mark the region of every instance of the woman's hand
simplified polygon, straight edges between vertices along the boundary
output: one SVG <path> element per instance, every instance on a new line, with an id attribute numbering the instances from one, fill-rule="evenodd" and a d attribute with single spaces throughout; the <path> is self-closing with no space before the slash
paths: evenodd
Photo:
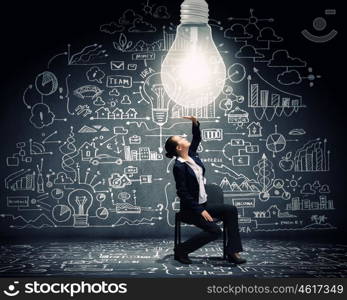
<path id="1" fill-rule="evenodd" d="M 204 220 L 211 221 L 212 223 L 213 219 L 209 213 L 205 210 L 201 212 L 201 215 L 206 219 Z"/>
<path id="2" fill-rule="evenodd" d="M 195 123 L 196 125 L 197 123 L 197 118 L 194 116 L 183 116 L 182 118 L 188 119 Z"/>

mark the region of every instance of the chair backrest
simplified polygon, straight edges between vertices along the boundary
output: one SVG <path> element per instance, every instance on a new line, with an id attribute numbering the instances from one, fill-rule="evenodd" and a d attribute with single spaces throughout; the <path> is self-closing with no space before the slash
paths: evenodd
<path id="1" fill-rule="evenodd" d="M 209 203 L 218 204 L 223 204 L 224 202 L 224 197 L 222 188 L 218 185 L 214 184 L 206 184 L 205 187 L 206 192 L 208 196 L 207 199 Z"/>

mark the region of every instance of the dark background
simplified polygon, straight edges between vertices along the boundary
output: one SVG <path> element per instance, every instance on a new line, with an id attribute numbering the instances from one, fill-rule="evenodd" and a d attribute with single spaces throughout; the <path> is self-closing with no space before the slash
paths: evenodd
<path id="1" fill-rule="evenodd" d="M 284 39 L 283 48 L 307 60 L 317 74 L 321 73 L 322 77 L 310 91 L 311 98 L 304 97 L 304 101 L 308 108 L 299 116 L 305 119 L 305 130 L 313 136 L 328 137 L 331 151 L 331 172 L 323 177 L 330 183 L 335 207 L 334 216 L 338 230 L 332 234 L 326 232 L 305 233 L 325 237 L 335 237 L 341 239 L 346 236 L 346 202 L 345 195 L 346 187 L 345 141 L 346 137 L 345 110 L 345 64 L 346 54 L 344 47 L 345 29 L 343 25 L 343 10 L 333 1 L 305 5 L 302 1 L 253 1 L 214 1 L 209 1 L 211 17 L 221 20 L 231 16 L 241 16 L 248 17 L 250 8 L 254 8 L 256 16 L 267 16 L 275 18 L 274 27 Z M 2 143 L 1 176 L 5 175 L 4 158 L 13 151 L 19 135 L 23 136 L 28 123 L 22 121 L 28 119 L 28 112 L 23 109 L 21 98 L 23 90 L 34 77 L 45 68 L 47 60 L 57 53 L 65 50 L 67 44 L 77 41 L 82 45 L 87 44 L 99 33 L 97 29 L 100 25 L 117 19 L 125 9 L 139 6 L 143 1 L 127 0 L 129 1 L 100 1 L 89 3 L 78 1 L 26 2 L 22 3 L 12 2 L 8 3 L 1 19 L 2 68 L 1 77 L 2 94 L 1 105 L 1 139 Z M 336 38 L 325 44 L 310 43 L 299 34 L 302 29 L 306 28 L 312 31 L 312 19 L 323 14 L 326 8 L 337 8 L 337 15 L 328 21 L 327 31 L 334 28 L 339 32 Z M 159 1 L 155 2 L 167 5 L 172 13 L 176 12 L 175 25 L 179 20 L 179 5 L 181 1 Z M 2 223 L 1 234 L 15 237 L 22 234 L 16 231 L 11 231 Z M 2 194 L 0 199 L 2 209 L 6 203 L 6 195 Z M 295 122 L 295 119 L 287 118 L 288 122 Z M 101 235 L 107 231 L 100 231 Z M 67 231 L 62 234 L 71 234 Z"/>

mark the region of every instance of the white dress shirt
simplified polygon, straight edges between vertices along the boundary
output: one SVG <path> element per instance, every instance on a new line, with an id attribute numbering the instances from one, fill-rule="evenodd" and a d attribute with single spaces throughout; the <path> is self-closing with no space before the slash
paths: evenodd
<path id="1" fill-rule="evenodd" d="M 206 183 L 206 179 L 203 175 L 203 171 L 202 167 L 197 164 L 190 156 L 188 160 L 184 160 L 181 156 L 177 159 L 182 162 L 186 162 L 191 168 L 194 172 L 197 178 L 199 185 L 199 204 L 201 204 L 207 202 L 207 195 L 206 193 L 204 184 Z"/>

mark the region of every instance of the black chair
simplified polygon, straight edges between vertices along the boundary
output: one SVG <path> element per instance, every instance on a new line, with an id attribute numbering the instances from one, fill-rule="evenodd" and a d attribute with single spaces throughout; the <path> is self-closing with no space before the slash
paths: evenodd
<path id="1" fill-rule="evenodd" d="M 208 196 L 208 202 L 210 203 L 219 204 L 223 204 L 224 202 L 224 197 L 222 189 L 217 185 L 213 184 L 206 184 L 205 187 L 206 192 Z M 179 244 L 181 243 L 181 223 L 184 222 L 181 218 L 180 212 L 175 213 L 175 247 Z M 222 221 L 223 223 L 223 259 L 226 259 L 226 228 L 225 224 L 222 219 L 218 218 L 213 218 L 214 222 L 218 223 L 218 222 Z"/>

